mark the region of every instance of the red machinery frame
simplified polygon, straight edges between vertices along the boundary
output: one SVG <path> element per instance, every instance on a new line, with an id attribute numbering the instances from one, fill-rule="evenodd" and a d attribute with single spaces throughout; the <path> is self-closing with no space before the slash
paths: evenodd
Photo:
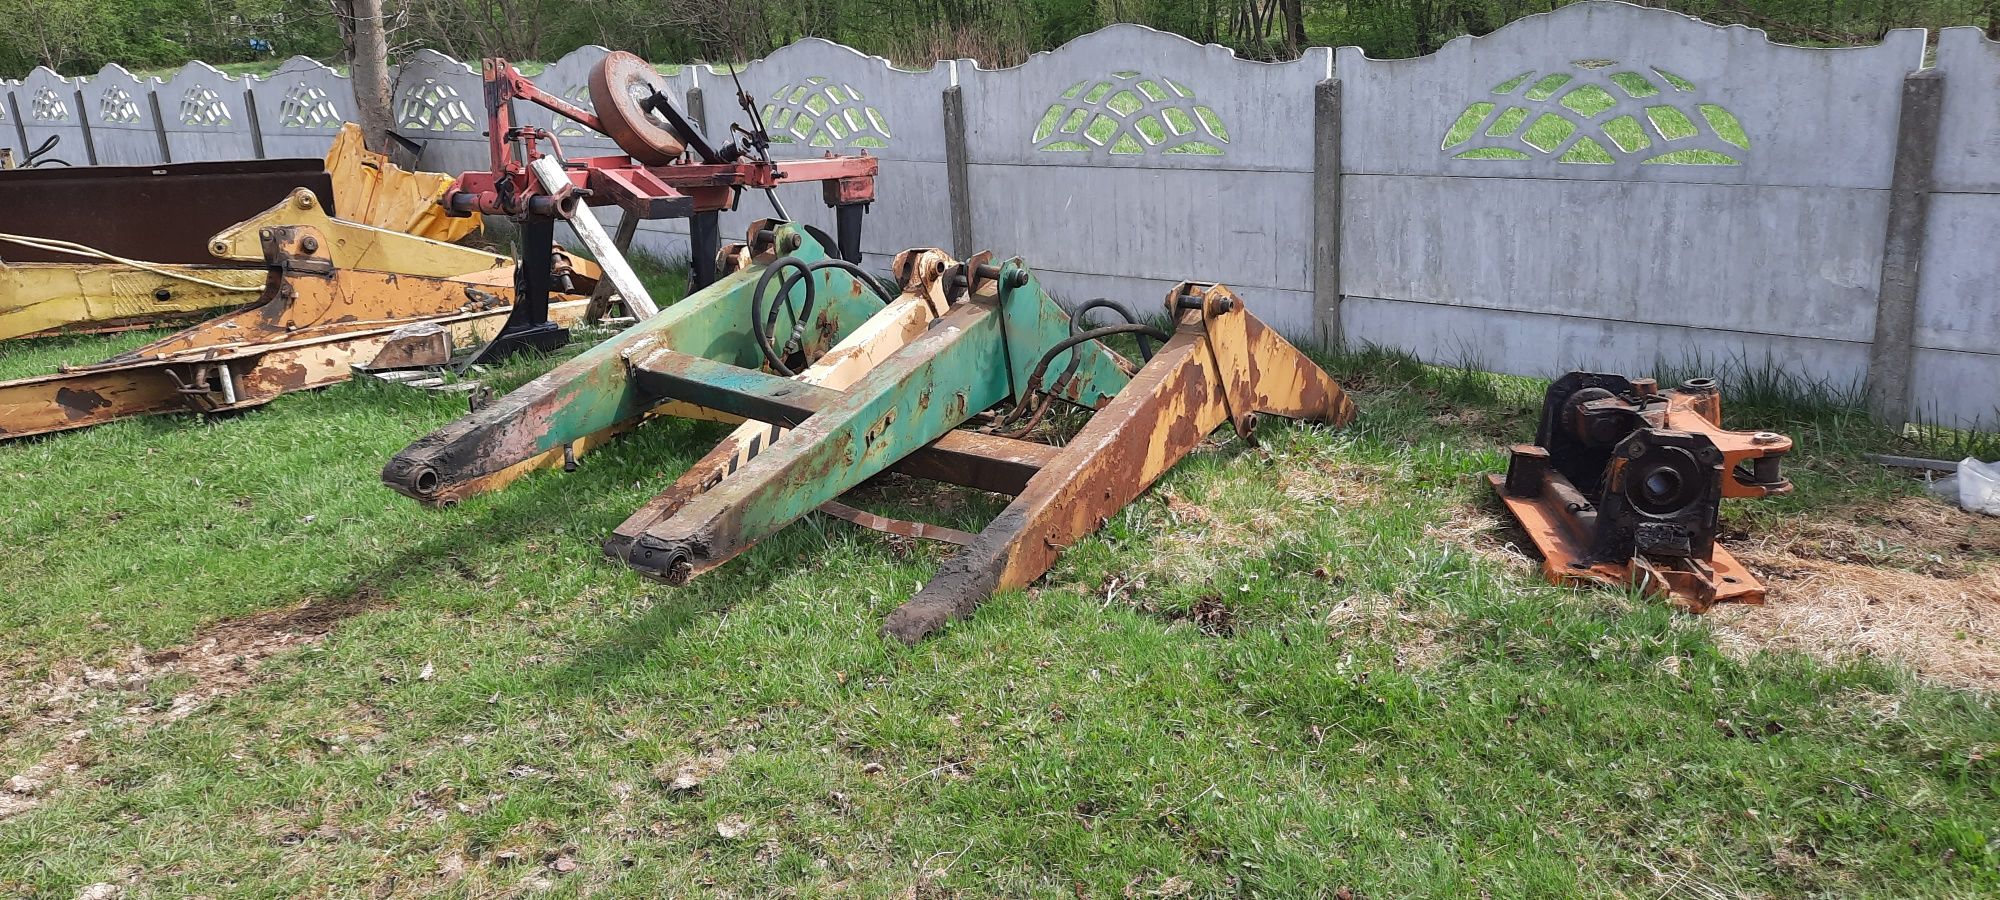
<path id="1" fill-rule="evenodd" d="M 690 151 L 700 160 L 649 166 L 623 154 L 564 160 L 574 187 L 608 199 L 640 219 L 672 218 L 733 209 L 742 189 L 771 189 L 785 183 L 822 182 L 824 202 L 831 207 L 861 206 L 873 202 L 878 160 L 865 154 L 779 161 L 734 157 L 711 149 L 690 126 Z M 552 215 L 554 198 L 543 204 L 533 198 L 545 197 L 527 167 L 527 162 L 541 155 L 536 142 L 546 139 L 560 157 L 560 144 L 547 130 L 514 124 L 510 100 L 519 99 L 537 104 L 597 132 L 613 134 L 599 117 L 539 88 L 501 59 L 483 60 L 492 171 L 463 173 L 445 199 L 453 214 Z M 522 141 L 524 158 L 516 158 L 512 144 Z"/>
<path id="2" fill-rule="evenodd" d="M 499 57 L 482 61 L 491 170 L 462 173 L 441 201 L 449 213 L 507 215 L 521 222 L 522 276 L 512 317 L 497 344 L 516 343 L 548 349 L 567 341 L 567 332 L 548 323 L 546 314 L 549 286 L 541 275 L 553 241 L 555 220 L 568 199 L 584 195 L 617 205 L 625 214 L 619 230 L 626 240 L 639 219 L 688 218 L 692 291 L 714 282 L 720 240 L 719 213 L 734 209 L 744 189 L 771 190 L 783 184 L 820 182 L 824 204 L 836 211 L 836 252 L 850 262 L 859 262 L 862 215 L 873 199 L 878 160 L 865 154 L 779 161 L 767 157 L 768 140 L 759 122 L 743 141 L 715 148 L 665 95 L 663 79 L 637 56 L 619 51 L 607 57 L 590 81 L 596 114 L 541 89 Z M 564 159 L 558 138 L 545 128 L 517 124 L 511 102 L 518 99 L 536 104 L 610 137 L 628 154 Z M 570 186 L 554 193 L 546 190 L 528 166 L 537 159 L 551 155 L 561 161 Z M 653 97 L 638 100 L 627 87 L 651 88 Z M 756 117 L 747 95 L 738 99 Z M 648 114 L 659 114 L 664 126 Z"/>

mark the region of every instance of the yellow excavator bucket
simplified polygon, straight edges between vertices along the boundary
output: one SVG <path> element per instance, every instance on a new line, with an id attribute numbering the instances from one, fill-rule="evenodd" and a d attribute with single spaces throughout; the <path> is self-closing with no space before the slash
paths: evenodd
<path id="1" fill-rule="evenodd" d="M 361 127 L 347 122 L 336 137 L 325 158 L 325 167 L 333 183 L 333 206 L 344 220 L 451 243 L 478 229 L 480 216 L 449 217 L 437 202 L 454 181 L 453 175 L 404 170 L 392 164 L 386 156 L 366 149 Z"/>

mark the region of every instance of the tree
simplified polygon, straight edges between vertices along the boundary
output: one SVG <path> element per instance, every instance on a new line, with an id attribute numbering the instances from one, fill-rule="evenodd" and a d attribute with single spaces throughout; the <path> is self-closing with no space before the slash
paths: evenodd
<path id="1" fill-rule="evenodd" d="M 60 71 L 85 54 L 89 37 L 97 30 L 101 16 L 92 0 L 0 0 L 0 17 L 10 23 L 11 42 L 30 65 L 41 65 Z"/>
<path id="2" fill-rule="evenodd" d="M 387 29 L 382 0 L 329 0 L 340 23 L 346 59 L 350 63 L 357 116 L 364 133 L 364 142 L 369 149 L 386 155 L 400 165 L 408 166 L 414 162 L 395 138 L 391 88 L 389 82 Z"/>

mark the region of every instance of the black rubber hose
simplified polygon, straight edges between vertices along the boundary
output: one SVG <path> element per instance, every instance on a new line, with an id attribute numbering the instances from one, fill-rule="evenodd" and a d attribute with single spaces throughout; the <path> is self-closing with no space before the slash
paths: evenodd
<path id="1" fill-rule="evenodd" d="M 1037 384 L 1055 357 L 1064 351 L 1083 343 L 1119 334 L 1137 334 L 1164 342 L 1172 338 L 1168 332 L 1151 325 L 1140 323 L 1125 323 L 1098 327 L 1073 334 L 1057 342 L 1040 359 L 1030 375 L 1030 384 Z M 1076 361 L 1072 360 L 1071 370 L 1075 368 Z"/>
<path id="2" fill-rule="evenodd" d="M 805 311 L 794 316 L 794 332 L 810 313 L 815 301 L 815 289 L 809 264 L 795 256 L 783 256 L 768 265 L 754 286 L 751 301 L 751 322 L 754 339 L 766 361 L 776 373 L 788 377 L 798 374 L 786 365 L 777 349 L 773 346 L 770 331 L 776 320 L 777 304 L 773 303 L 768 320 L 764 308 L 766 289 L 777 274 L 788 269 L 797 269 L 795 273 L 786 276 L 780 283 L 780 297 L 785 297 L 788 306 L 791 287 L 802 279 L 805 287 Z"/>
<path id="3" fill-rule="evenodd" d="M 1029 394 L 1046 393 L 1052 396 L 1067 386 L 1080 366 L 1081 358 L 1073 355 L 1069 365 L 1055 384 L 1043 390 L 1043 379 L 1050 364 L 1061 353 L 1081 344 L 1119 334 L 1138 334 L 1165 342 L 1171 336 L 1157 327 L 1141 323 L 1126 323 L 1099 327 L 1075 333 L 1057 342 L 1039 359 L 1027 382 Z M 999 428 L 1010 425 L 1019 418 L 1025 404 L 1018 404 L 993 427 Z M 1047 406 L 1046 401 L 1036 411 L 1028 427 L 1039 421 Z"/>
<path id="4" fill-rule="evenodd" d="M 1128 308 L 1122 304 L 1107 298 L 1097 298 L 1086 302 L 1076 309 L 1071 320 L 1071 330 L 1073 334 L 1081 331 L 1088 313 L 1096 309 L 1108 309 L 1116 313 L 1128 323 L 1140 324 L 1138 317 Z M 1154 352 L 1153 340 L 1149 334 L 1141 333 L 1138 338 L 1142 361 L 1150 361 Z"/>
<path id="5" fill-rule="evenodd" d="M 898 292 L 889 289 L 874 276 L 859 265 L 836 257 L 831 257 L 808 264 L 812 271 L 829 268 L 839 269 L 847 272 L 870 289 L 885 305 L 894 301 Z"/>
<path id="6" fill-rule="evenodd" d="M 886 305 L 895 299 L 895 294 L 860 266 L 838 258 L 829 258 L 808 262 L 794 256 L 785 256 L 773 261 L 761 276 L 754 290 L 752 301 L 753 334 L 763 355 L 774 371 L 788 377 L 796 374 L 783 361 L 799 339 L 803 323 L 808 320 L 816 306 L 816 285 L 811 276 L 822 269 L 841 269 L 863 284 Z M 776 273 L 790 270 L 778 284 L 778 296 L 788 298 L 793 286 L 803 281 L 805 288 L 804 308 L 793 316 L 792 338 L 783 352 L 773 344 L 773 333 L 778 314 L 778 305 L 774 302 L 767 312 L 764 306 L 765 290 Z"/>

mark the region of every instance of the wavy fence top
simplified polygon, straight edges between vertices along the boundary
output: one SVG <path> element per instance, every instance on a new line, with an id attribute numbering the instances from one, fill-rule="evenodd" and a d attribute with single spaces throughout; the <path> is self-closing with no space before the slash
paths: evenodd
<path id="1" fill-rule="evenodd" d="M 1300 138 L 1310 102 L 1296 87 L 1337 75 L 1345 81 L 1348 105 L 1368 110 L 1373 136 L 1348 150 L 1370 170 L 1423 170 L 1441 155 L 1443 171 L 1467 174 L 1603 165 L 1624 178 L 1662 164 L 1784 171 L 1809 148 L 1841 147 L 1833 165 L 1861 178 L 1878 168 L 1885 148 L 1855 145 L 1834 114 L 1813 127 L 1796 110 L 1848 110 L 1877 102 L 1880 86 L 1922 66 L 1924 32 L 1896 30 L 1874 47 L 1812 50 L 1773 43 L 1758 29 L 1714 26 L 1674 12 L 1591 0 L 1515 21 L 1488 36 L 1456 38 L 1431 56 L 1401 60 L 1371 60 L 1358 48 L 1310 48 L 1300 59 L 1276 64 L 1243 60 L 1228 49 L 1133 25 L 1111 25 L 1008 68 L 985 70 L 969 60 L 945 60 L 915 71 L 822 39 L 801 39 L 736 73 L 702 64 L 660 67 L 681 90 L 700 86 L 731 95 L 739 78 L 778 139 L 801 152 L 864 149 L 882 155 L 937 140 L 935 115 L 900 116 L 876 97 L 960 86 L 978 97 L 980 143 L 1023 163 L 1073 158 L 1114 165 L 1164 157 L 1208 157 L 1256 166 L 1261 145 Z M 67 79 L 43 67 L 5 86 L 14 102 L 0 106 L 0 123 L 18 114 L 22 129 L 155 128 L 190 133 L 245 129 L 245 104 L 254 104 L 259 131 L 270 135 L 330 134 L 354 112 L 348 79 L 311 60 L 296 56 L 270 75 L 235 77 L 196 60 L 164 79 L 139 78 L 115 64 L 90 77 Z M 394 115 L 404 133 L 437 138 L 476 136 L 482 126 L 478 66 L 422 49 L 395 69 Z M 533 79 L 545 89 L 588 107 L 584 78 L 607 49 L 588 45 L 566 54 Z M 543 114 L 561 138 L 604 147 L 599 137 Z M 1246 98 L 1228 115 L 1223 91 Z"/>

